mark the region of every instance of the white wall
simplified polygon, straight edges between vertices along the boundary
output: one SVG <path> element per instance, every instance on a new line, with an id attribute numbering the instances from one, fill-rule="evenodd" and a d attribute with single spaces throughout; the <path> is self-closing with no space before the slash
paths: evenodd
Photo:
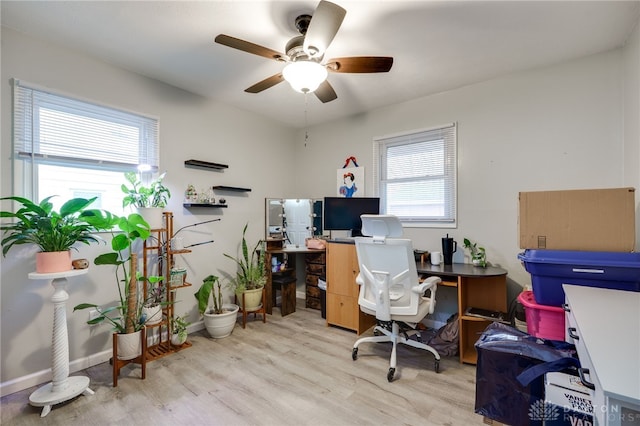
<path id="1" fill-rule="evenodd" d="M 176 227 L 220 216 L 223 220 L 185 235 L 186 244 L 213 236 L 216 243 L 198 248 L 185 260 L 190 278 L 196 285 L 207 274 L 234 270 L 222 253 L 235 252 L 243 224 L 249 220 L 252 240 L 264 235 L 264 197 L 314 198 L 334 194 L 336 172 L 352 154 L 366 170 L 366 194 L 371 195 L 372 138 L 376 136 L 429 127 L 454 121 L 458 122 L 459 166 L 458 229 L 406 229 L 416 248 L 436 250 L 444 233 L 449 232 L 459 241 L 466 236 L 486 246 L 490 262 L 508 269 L 512 296 L 531 280 L 517 260 L 517 196 L 519 191 L 556 189 L 634 186 L 640 189 L 640 116 L 638 108 L 640 64 L 638 27 L 625 48 L 546 68 L 524 72 L 408 102 L 309 129 L 309 140 L 305 147 L 304 132 L 293 132 L 258 116 L 231 108 L 38 40 L 2 28 L 2 40 L 0 177 L 2 196 L 11 194 L 10 77 L 14 77 L 97 101 L 161 117 L 161 166 L 168 171 L 166 180 L 174 195 L 169 207 L 176 215 Z M 0 290 L 2 321 L 0 380 L 2 395 L 47 380 L 42 373 L 50 367 L 51 287 L 25 278 L 33 268 L 32 254 L 17 250 L 1 261 Z M 84 314 L 69 314 L 70 345 L 72 368 L 77 369 L 99 362 L 111 348 L 108 327 L 89 329 Z M 191 213 L 181 207 L 181 194 L 190 182 L 199 187 L 214 184 L 252 187 L 252 193 L 228 197 L 229 209 Z M 86 279 L 69 281 L 69 307 L 86 300 L 104 304 L 116 298 L 112 274 L 94 266 Z M 221 162 L 231 166 L 222 173 L 185 169 L 182 161 L 192 158 Z M 189 312 L 191 321 L 198 319 L 189 288 L 179 295 L 178 313 Z M 277 149 L 283 164 L 295 164 L 296 182 L 288 178 L 291 170 L 261 161 Z M 77 256 L 92 259 L 103 247 L 82 248 Z"/>
<path id="2" fill-rule="evenodd" d="M 624 48 L 624 171 L 625 186 L 632 186 L 640 190 L 640 20 L 636 25 Z M 636 223 L 640 223 L 640 196 L 636 194 Z M 636 226 L 636 242 L 640 245 L 640 226 Z"/>
<path id="3" fill-rule="evenodd" d="M 221 253 L 236 253 L 244 224 L 250 222 L 248 234 L 252 242 L 264 236 L 264 199 L 268 196 L 291 196 L 294 188 L 287 169 L 264 161 L 273 152 L 278 152 L 282 164 L 294 164 L 293 131 L 256 115 L 237 110 L 53 45 L 26 37 L 14 31 L 3 28 L 1 84 L 2 93 L 1 196 L 11 196 L 11 93 L 9 78 L 16 78 L 80 97 L 154 116 L 160 118 L 161 169 L 168 172 L 165 180 L 173 195 L 168 207 L 175 215 L 175 228 L 213 218 L 222 218 L 221 222 L 200 226 L 181 233 L 187 244 L 213 239 L 215 243 L 193 248 L 193 253 L 183 258 L 188 270 L 189 281 L 198 286 L 206 275 L 235 272 L 235 265 Z M 47 380 L 41 373 L 51 367 L 52 289 L 47 283 L 27 280 L 27 274 L 35 269 L 32 252 L 25 248 L 11 251 L 1 264 L 1 369 L 2 395 Z M 86 326 L 87 312 L 68 313 L 70 352 L 72 371 L 104 360 L 111 347 L 109 326 Z M 105 304 L 118 298 L 114 277 L 109 267 L 94 265 L 86 278 L 69 279 L 68 312 L 81 301 Z M 226 209 L 188 211 L 182 208 L 182 194 L 190 182 L 198 188 L 214 185 L 226 185 L 252 188 L 250 193 L 223 194 L 229 203 Z M 199 320 L 193 296 L 196 287 L 178 291 L 177 314 L 188 313 L 192 323 Z M 183 161 L 191 158 L 228 164 L 229 168 L 221 172 L 185 168 Z M 104 246 L 81 247 L 74 257 L 91 259 L 108 248 Z M 33 381 L 11 382 L 34 373 Z M 11 209 L 10 204 L 3 204 L 2 209 Z"/>
<path id="4" fill-rule="evenodd" d="M 515 74 L 400 104 L 312 128 L 307 148 L 296 142 L 297 175 L 300 192 L 320 191 L 321 195 L 333 195 L 335 188 L 335 170 L 343 166 L 345 158 L 355 155 L 360 166 L 365 167 L 366 193 L 372 196 L 372 139 L 376 136 L 430 127 L 450 122 L 458 122 L 458 229 L 431 229 L 405 228 L 405 234 L 413 239 L 415 248 L 435 251 L 441 247 L 441 239 L 448 231 L 460 244 L 465 236 L 486 247 L 489 262 L 509 270 L 510 297 L 515 298 L 521 287 L 530 285 L 530 277 L 518 260 L 518 192 L 523 191 L 619 187 L 632 184 L 638 187 L 638 162 L 625 164 L 625 150 L 638 150 L 637 136 L 625 144 L 623 100 L 623 51 L 619 49 L 550 67 Z M 637 64 L 629 67 L 627 74 L 635 73 L 636 84 L 640 69 Z M 637 115 L 628 119 L 637 130 L 638 119 Z"/>

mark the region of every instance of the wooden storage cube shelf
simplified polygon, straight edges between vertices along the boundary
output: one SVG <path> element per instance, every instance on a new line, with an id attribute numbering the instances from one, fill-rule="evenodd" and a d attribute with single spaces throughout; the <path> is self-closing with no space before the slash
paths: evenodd
<path id="1" fill-rule="evenodd" d="M 477 318 L 462 319 L 460 326 L 464 328 L 464 333 L 460 333 L 460 362 L 464 363 L 473 364 L 477 364 L 477 354 L 474 346 L 481 334 L 491 322 Z"/>

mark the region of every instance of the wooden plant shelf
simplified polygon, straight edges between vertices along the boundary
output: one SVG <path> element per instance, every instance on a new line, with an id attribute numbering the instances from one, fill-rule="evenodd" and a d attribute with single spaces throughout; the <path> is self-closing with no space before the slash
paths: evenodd
<path id="1" fill-rule="evenodd" d="M 191 159 L 184 162 L 185 166 L 192 167 L 210 169 L 219 170 L 226 169 L 230 166 L 223 164 L 210 162 L 199 160 Z"/>
<path id="2" fill-rule="evenodd" d="M 147 362 L 156 360 L 165 356 L 175 353 L 192 346 L 192 345 L 188 340 L 185 343 L 179 346 L 175 346 L 168 342 L 163 342 L 159 344 L 152 346 L 147 347 L 146 360 Z"/>

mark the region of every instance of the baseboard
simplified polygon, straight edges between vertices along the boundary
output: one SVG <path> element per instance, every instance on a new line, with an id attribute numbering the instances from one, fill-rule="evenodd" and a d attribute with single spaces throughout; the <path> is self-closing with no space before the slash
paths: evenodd
<path id="1" fill-rule="evenodd" d="M 0 397 L 3 397 L 38 385 L 47 383 L 52 380 L 52 372 L 51 367 L 43 370 L 24 376 L 0 383 Z M 96 365 L 109 361 L 112 356 L 112 350 L 110 349 L 89 356 L 74 360 L 69 362 L 69 371 L 70 375 Z M 187 328 L 189 333 L 198 331 L 204 329 L 204 321 L 200 321 L 191 325 Z M 149 340 L 150 345 L 157 343 L 159 337 L 157 336 Z"/>

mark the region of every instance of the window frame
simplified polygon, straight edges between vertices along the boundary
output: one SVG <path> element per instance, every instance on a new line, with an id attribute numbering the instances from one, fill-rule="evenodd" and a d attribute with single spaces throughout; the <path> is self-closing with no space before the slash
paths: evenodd
<path id="1" fill-rule="evenodd" d="M 444 211 L 441 217 L 418 215 L 398 216 L 405 227 L 457 228 L 457 122 L 422 129 L 412 130 L 395 134 L 382 136 L 373 138 L 373 173 L 374 195 L 381 198 L 381 214 L 387 214 L 388 204 L 387 188 L 391 185 L 401 183 L 414 183 L 426 186 L 431 182 L 442 180 L 443 192 L 442 198 Z M 390 148 L 407 147 L 410 152 L 411 145 L 426 144 L 429 150 L 434 146 L 430 142 L 440 142 L 443 155 L 441 175 L 419 175 L 397 178 L 387 178 L 388 165 L 387 154 Z M 416 155 L 421 152 L 417 150 Z"/>
<path id="2" fill-rule="evenodd" d="M 63 167 L 70 170 L 76 168 L 86 170 L 117 172 L 137 171 L 140 165 L 127 161 L 132 152 L 138 151 L 132 157 L 149 167 L 152 173 L 159 170 L 159 119 L 150 115 L 134 112 L 31 84 L 14 78 L 11 82 L 13 90 L 12 119 L 12 133 L 13 193 L 35 200 L 51 194 L 39 194 L 39 165 L 49 165 Z M 69 115 L 70 120 L 63 124 L 62 130 L 75 130 L 75 142 L 69 144 L 69 151 L 65 151 L 57 133 L 52 134 L 49 143 L 42 143 L 42 127 L 41 116 L 43 109 Z M 91 130 L 91 124 L 82 123 L 86 120 L 97 120 L 96 124 L 103 134 L 87 144 L 87 149 L 93 149 L 97 155 L 84 156 L 80 150 L 85 140 L 90 141 L 92 133 L 87 136 L 87 128 Z M 126 130 L 127 126 L 132 129 L 138 140 L 132 150 L 119 150 L 118 147 L 131 143 L 131 133 Z M 117 143 L 107 145 L 103 141 L 111 135 L 115 135 Z M 73 116 L 78 117 L 79 121 L 73 123 Z M 110 146 L 110 149 L 100 149 L 104 146 Z M 56 133 L 59 129 L 49 127 Z M 52 147 L 52 151 L 47 152 L 47 147 Z"/>

